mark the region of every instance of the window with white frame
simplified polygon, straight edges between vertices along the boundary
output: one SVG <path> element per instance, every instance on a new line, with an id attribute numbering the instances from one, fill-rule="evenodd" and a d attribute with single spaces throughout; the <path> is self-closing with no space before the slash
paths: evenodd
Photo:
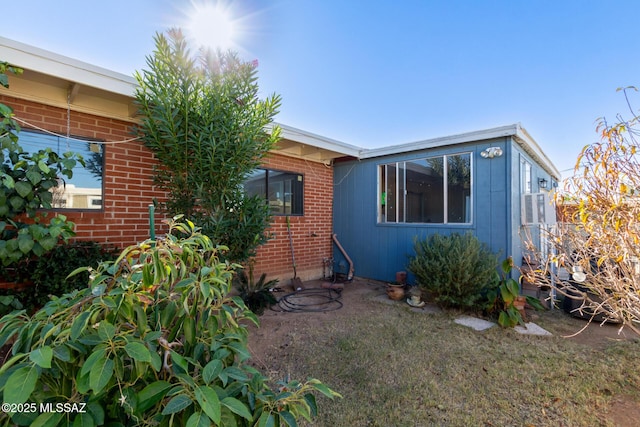
<path id="1" fill-rule="evenodd" d="M 247 178 L 244 183 L 244 190 L 249 196 L 257 195 L 265 198 L 273 215 L 303 215 L 303 175 L 296 173 L 259 168 L 252 172 Z"/>
<path id="2" fill-rule="evenodd" d="M 42 149 L 50 148 L 61 156 L 66 152 L 70 151 L 81 155 L 86 163 L 84 167 L 78 163 L 74 169 L 72 178 L 62 177 L 62 184 L 53 189 L 53 198 L 52 207 L 58 209 L 102 209 L 104 161 L 104 145 L 99 141 L 72 137 L 68 138 L 37 131 L 23 129 L 18 133 L 20 146 L 27 152 L 35 152 Z"/>
<path id="3" fill-rule="evenodd" d="M 470 223 L 472 212 L 471 198 L 472 192 L 472 174 L 471 153 L 462 153 L 407 161 L 387 163 L 379 166 L 379 206 L 378 222 L 383 223 Z"/>
<path id="4" fill-rule="evenodd" d="M 520 155 L 520 164 L 521 186 L 521 192 L 527 194 L 532 193 L 532 167 L 531 163 L 526 160 L 524 156 Z"/>

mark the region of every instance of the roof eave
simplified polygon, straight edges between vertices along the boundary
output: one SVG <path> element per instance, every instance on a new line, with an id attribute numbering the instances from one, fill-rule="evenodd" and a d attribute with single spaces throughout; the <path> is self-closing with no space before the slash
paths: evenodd
<path id="1" fill-rule="evenodd" d="M 280 138 L 308 145 L 327 152 L 335 153 L 337 155 L 331 156 L 334 158 L 347 156 L 359 158 L 362 148 L 309 132 L 290 126 L 279 123 L 274 123 L 268 127 L 269 131 L 273 126 L 277 126 L 281 129 Z"/>
<path id="2" fill-rule="evenodd" d="M 84 85 L 126 96 L 133 97 L 137 86 L 136 80 L 132 77 L 67 57 L 29 45 L 0 36 L 0 58 L 14 66 L 34 71 Z"/>
<path id="3" fill-rule="evenodd" d="M 515 124 L 476 131 L 435 138 L 414 142 L 378 148 L 363 150 L 361 156 L 363 159 L 391 155 L 436 148 L 445 146 L 454 145 L 470 142 L 486 140 L 515 135 L 516 129 L 518 125 Z"/>

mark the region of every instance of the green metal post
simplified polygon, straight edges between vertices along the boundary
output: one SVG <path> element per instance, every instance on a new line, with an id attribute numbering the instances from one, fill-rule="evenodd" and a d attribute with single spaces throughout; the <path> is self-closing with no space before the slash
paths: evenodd
<path id="1" fill-rule="evenodd" d="M 153 204 L 149 204 L 148 209 L 149 207 L 149 217 L 150 237 L 151 241 L 155 241 L 156 238 L 155 233 L 155 224 L 154 217 L 155 207 Z"/>

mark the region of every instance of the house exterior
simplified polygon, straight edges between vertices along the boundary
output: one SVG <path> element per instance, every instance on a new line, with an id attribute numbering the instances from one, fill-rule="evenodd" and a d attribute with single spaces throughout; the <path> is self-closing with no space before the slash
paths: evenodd
<path id="1" fill-rule="evenodd" d="M 157 163 L 151 152 L 131 136 L 130 129 L 137 122 L 133 96 L 137 83 L 133 78 L 31 46 L 0 37 L 0 60 L 24 69 L 21 76 L 8 75 L 10 89 L 0 88 L 0 102 L 12 107 L 21 127 L 20 142 L 26 149 L 51 145 L 59 151 L 81 151 L 85 159 L 96 159 L 100 165 L 95 175 L 75 171 L 73 175 L 83 175 L 82 180 L 69 182 L 65 194 L 54 195 L 54 209 L 76 223 L 77 240 L 91 240 L 123 247 L 150 238 L 149 206 L 156 200 L 162 202 L 167 196 L 153 184 L 153 165 Z M 334 159 L 345 156 L 358 156 L 359 148 L 281 124 L 281 140 L 265 161 L 263 167 L 274 176 L 294 177 L 299 184 L 297 209 L 293 212 L 286 207 L 275 211 L 269 232 L 271 240 L 259 249 L 255 270 L 256 274 L 266 273 L 270 277 L 288 281 L 293 275 L 291 252 L 286 220 L 289 215 L 298 276 L 303 280 L 322 277 L 323 261 L 332 257 L 332 204 L 333 170 L 330 165 Z M 162 233 L 163 212 L 155 210 L 156 233 Z M 276 185 L 284 183 L 273 178 Z M 281 198 L 286 203 L 284 193 Z"/>
<path id="2" fill-rule="evenodd" d="M 413 255 L 414 238 L 421 239 L 436 233 L 445 234 L 471 232 L 503 258 L 511 255 L 518 266 L 523 255 L 523 238 L 528 235 L 541 246 L 539 224 L 555 222 L 555 214 L 545 194 L 557 185 L 560 173 L 529 134 L 518 124 L 400 145 L 362 151 L 357 159 L 344 158 L 334 164 L 334 230 L 355 266 L 356 275 L 390 281 L 395 280 L 395 272 L 406 270 L 409 257 Z M 344 269 L 346 260 L 337 262 Z M 534 205 L 522 205 L 534 201 Z"/>
<path id="3" fill-rule="evenodd" d="M 435 233 L 472 232 L 496 251 L 519 260 L 522 254 L 521 235 L 524 231 L 536 234 L 536 225 L 522 226 L 521 198 L 524 193 L 536 194 L 543 178 L 552 189 L 561 174 L 520 124 L 376 149 L 364 149 L 281 124 L 282 138 L 263 163 L 262 168 L 248 179 L 247 186 L 252 191 L 265 193 L 274 214 L 269 230 L 271 239 L 258 250 L 253 274 L 264 273 L 285 283 L 293 276 L 292 254 L 287 221 L 289 217 L 297 274 L 303 281 L 320 278 L 332 267 L 338 272 L 348 270 L 348 261 L 332 239 L 335 234 L 353 262 L 357 276 L 392 281 L 396 271 L 406 270 L 407 258 L 412 253 L 413 239 Z M 165 201 L 166 194 L 153 184 L 154 156 L 143 144 L 132 138 L 130 130 L 137 120 L 133 97 L 137 83 L 133 78 L 31 46 L 0 37 L 0 59 L 25 70 L 21 76 L 9 75 L 10 89 L 0 88 L 0 102 L 11 106 L 22 128 L 19 141 L 27 148 L 53 146 L 59 152 L 69 150 L 80 152 L 93 166 L 78 174 L 63 193 L 54 195 L 54 210 L 65 215 L 76 224 L 77 238 L 125 247 L 150 237 L 150 204 Z M 163 212 L 154 210 L 155 233 L 162 233 Z"/>

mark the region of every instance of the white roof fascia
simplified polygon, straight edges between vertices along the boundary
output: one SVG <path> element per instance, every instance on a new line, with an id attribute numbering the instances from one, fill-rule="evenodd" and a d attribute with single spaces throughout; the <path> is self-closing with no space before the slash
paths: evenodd
<path id="1" fill-rule="evenodd" d="M 269 131 L 275 124 L 281 128 L 281 138 L 286 139 L 300 143 L 305 144 L 322 149 L 339 153 L 348 156 L 359 158 L 362 150 L 360 147 L 355 146 L 315 134 L 303 130 L 279 123 L 275 123 L 267 127 Z"/>
<path id="2" fill-rule="evenodd" d="M 414 142 L 372 149 L 364 149 L 361 156 L 363 159 L 404 153 L 414 151 L 436 148 L 451 145 L 510 136 L 516 135 L 516 129 L 518 125 L 508 125 L 505 126 L 453 135 Z"/>
<path id="3" fill-rule="evenodd" d="M 505 137 L 514 137 L 515 141 L 543 167 L 554 179 L 558 180 L 561 175 L 556 167 L 520 123 L 498 127 L 431 139 L 404 144 L 390 146 L 373 149 L 364 149 L 361 154 L 362 159 L 378 157 L 436 148 L 470 142 L 474 142 Z"/>
<path id="4" fill-rule="evenodd" d="M 125 96 L 134 97 L 137 81 L 132 77 L 99 67 L 9 39 L 0 36 L 0 59 L 14 66 L 59 78 Z"/>
<path id="5" fill-rule="evenodd" d="M 561 174 L 557 168 L 539 146 L 537 143 L 522 126 L 518 122 L 515 137 L 516 142 L 522 146 L 525 151 L 538 161 L 541 166 L 558 182 L 561 178 Z"/>

